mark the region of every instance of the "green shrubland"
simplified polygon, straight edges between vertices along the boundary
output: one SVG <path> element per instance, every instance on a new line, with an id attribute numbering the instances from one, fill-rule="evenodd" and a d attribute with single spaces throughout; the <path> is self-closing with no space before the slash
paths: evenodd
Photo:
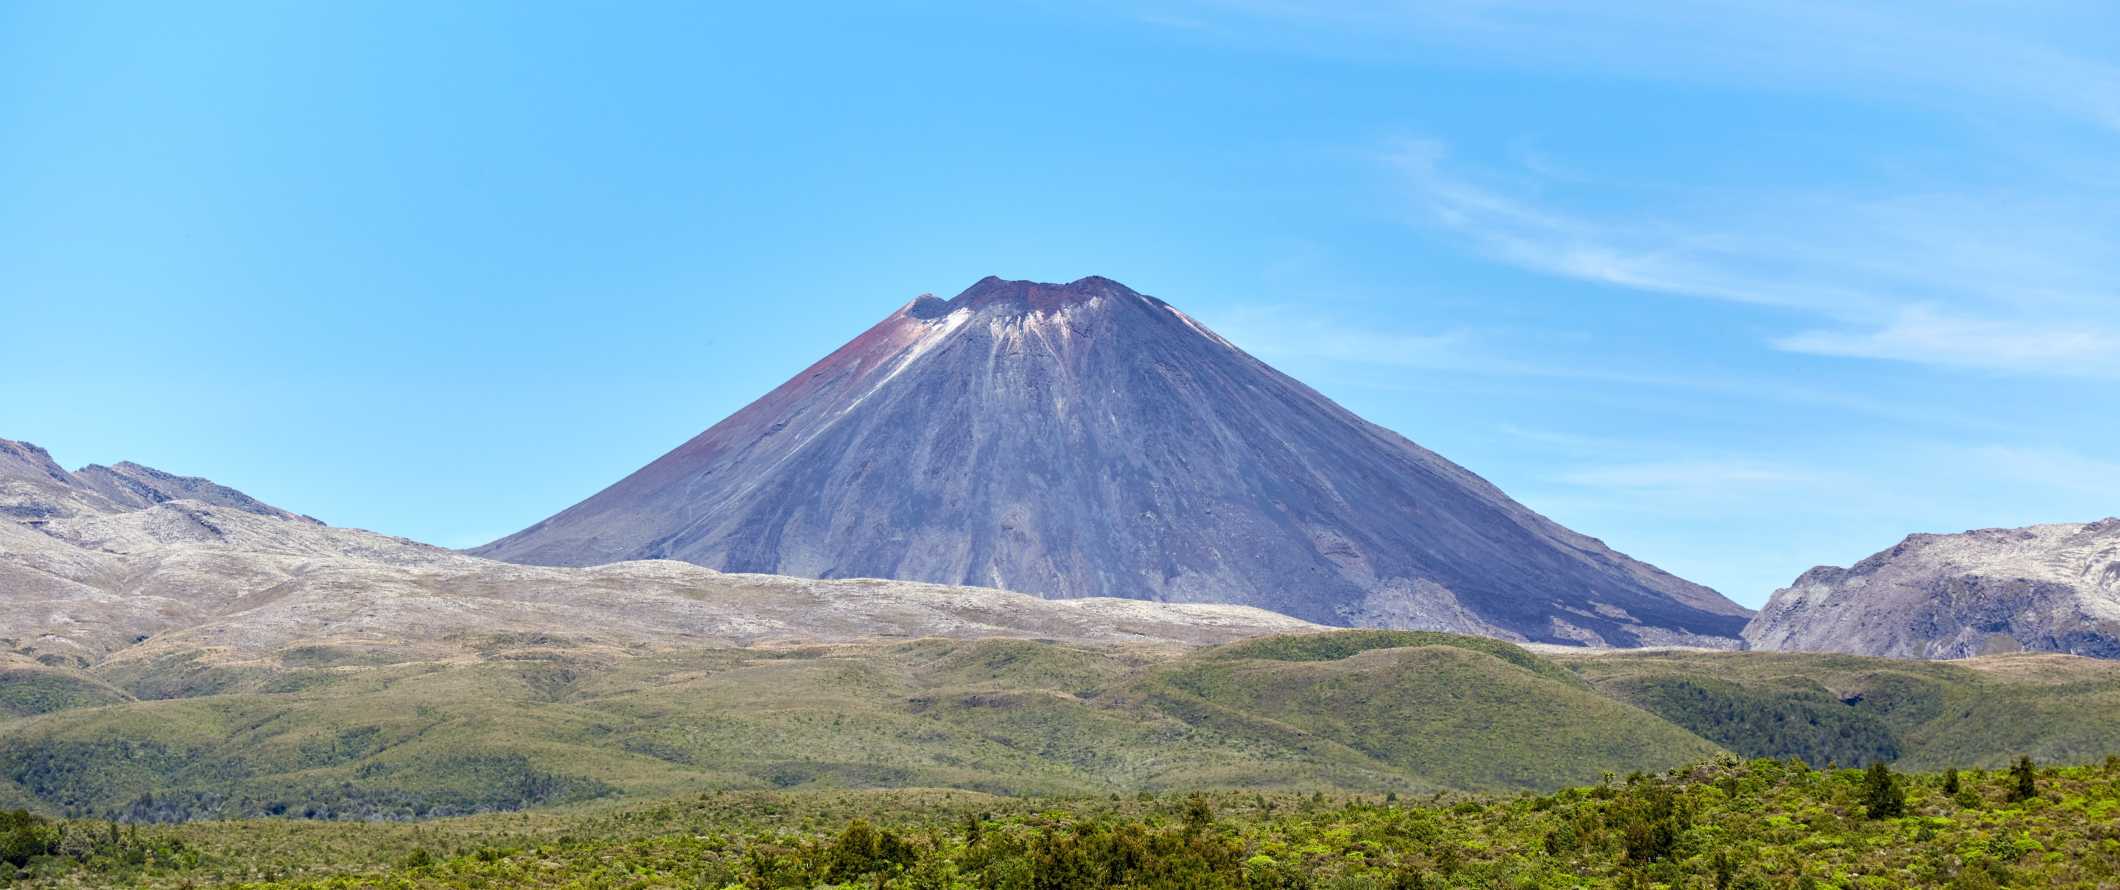
<path id="1" fill-rule="evenodd" d="M 1150 888 L 1657 887 L 1684 888 L 2110 887 L 2120 880 L 2120 760 L 2097 766 L 2031 767 L 2032 794 L 2023 797 L 2021 770 L 1961 770 L 1952 794 L 1942 774 L 1900 774 L 1880 764 L 1866 770 L 1815 770 L 1799 760 L 1725 760 L 1540 794 L 1398 797 L 1321 793 L 1235 792 L 1007 798 L 960 792 L 719 792 L 654 803 L 481 816 L 408 824 L 281 820 L 136 826 L 0 815 L 0 848 L 23 885 L 60 887 L 439 888 L 576 887 Z"/>

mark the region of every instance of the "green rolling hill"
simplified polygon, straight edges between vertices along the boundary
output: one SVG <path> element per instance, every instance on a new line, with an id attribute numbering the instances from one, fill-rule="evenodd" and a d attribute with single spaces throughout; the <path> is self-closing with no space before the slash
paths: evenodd
<path id="1" fill-rule="evenodd" d="M 1916 769 L 2005 766 L 2019 755 L 2063 763 L 2091 762 L 2120 751 L 2120 663 L 2061 655 L 2023 654 L 1954 661 L 1919 661 L 1842 655 L 1783 653 L 1636 652 L 1577 656 L 1565 662 L 1604 692 L 1637 705 L 1744 756 L 1801 756 L 1816 763 L 1865 764 L 1882 758 Z"/>
<path id="2" fill-rule="evenodd" d="M 2050 655 L 1939 664 L 1813 655 L 1677 652 L 1546 655 L 1488 639 L 1419 632 L 1350 631 L 1264 638 L 1205 648 L 1012 640 L 930 640 L 779 648 L 627 649 L 524 636 L 466 642 L 459 654 L 438 659 L 346 646 L 301 645 L 261 658 L 204 650 L 85 671 L 42 666 L 0 672 L 0 702 L 15 703 L 0 725 L 0 804 L 54 813 L 160 820 L 207 817 L 422 818 L 731 789 L 947 788 L 1007 795 L 1080 795 L 1201 788 L 1397 792 L 1550 790 L 1614 772 L 1659 771 L 1730 752 L 1852 765 L 1890 758 L 1914 767 L 1999 766 L 2020 753 L 2056 762 L 2089 762 L 2120 750 L 2120 732 L 2106 718 L 2120 694 L 2120 665 Z"/>

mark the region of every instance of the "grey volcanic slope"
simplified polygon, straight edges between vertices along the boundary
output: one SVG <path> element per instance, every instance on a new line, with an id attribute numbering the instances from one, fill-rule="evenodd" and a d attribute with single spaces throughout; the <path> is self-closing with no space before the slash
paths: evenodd
<path id="1" fill-rule="evenodd" d="M 1849 568 L 1818 567 L 1804 574 L 1791 587 L 1778 591 L 1743 632 L 1749 646 L 1759 649 L 1841 652 L 1907 658 L 1956 658 L 2020 651 L 2044 651 L 2120 659 L 2120 519 L 2109 518 L 2098 522 L 1970 531 L 1953 535 L 1918 534 Z"/>
<path id="2" fill-rule="evenodd" d="M 1321 623 L 1442 629 L 1533 641 L 1622 646 L 1670 642 L 1732 647 L 1748 613 L 1709 589 L 1674 577 L 1537 515 L 1466 469 L 1358 417 L 1243 352 L 1171 306 L 1102 277 L 1056 285 L 988 278 L 950 300 L 921 296 L 785 384 L 610 488 L 538 524 L 472 552 L 518 563 L 581 566 L 636 559 L 678 559 L 721 570 L 824 578 L 873 577 L 998 587 L 1056 598 L 1098 596 L 1253 605 Z"/>

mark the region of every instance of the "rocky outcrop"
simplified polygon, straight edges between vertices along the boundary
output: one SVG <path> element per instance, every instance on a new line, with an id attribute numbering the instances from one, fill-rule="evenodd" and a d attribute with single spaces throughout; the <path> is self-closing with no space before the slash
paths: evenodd
<path id="1" fill-rule="evenodd" d="M 986 278 L 949 301 L 923 295 L 748 407 L 590 499 L 474 553 L 525 564 L 583 566 L 635 559 L 677 559 L 720 570 L 831 578 L 862 576 L 997 587 L 1057 598 L 1095 596 L 1253 605 L 1320 623 L 1442 629 L 1530 641 L 1619 646 L 1671 643 L 1734 647 L 1748 612 L 1712 591 L 1662 572 L 1536 514 L 1473 473 L 1352 413 L 1238 349 L 1169 304 L 1095 276 L 1063 285 Z"/>
<path id="2" fill-rule="evenodd" d="M 1849 568 L 1817 567 L 1776 593 L 1743 632 L 1749 646 L 1756 649 L 1841 652 L 1907 658 L 1955 658 L 2020 651 L 2055 652 L 2120 659 L 2120 518 L 2084 524 L 2056 524 L 2017 529 L 1984 529 L 1949 535 L 1918 534 Z"/>
<path id="3" fill-rule="evenodd" d="M 113 466 L 90 465 L 74 472 L 76 481 L 125 507 L 144 508 L 172 500 L 192 500 L 272 517 L 318 523 L 317 519 L 292 513 L 259 501 L 242 492 L 202 478 L 179 476 L 130 462 L 121 462 Z"/>
<path id="4" fill-rule="evenodd" d="M 54 517 L 117 509 L 107 499 L 89 489 L 56 463 L 44 449 L 31 443 L 0 439 L 0 518 L 28 522 L 39 522 Z"/>
<path id="5" fill-rule="evenodd" d="M 71 486 L 78 484 L 74 478 L 54 461 L 46 450 L 31 443 L 0 439 L 0 479 L 16 480 L 44 485 Z"/>
<path id="6" fill-rule="evenodd" d="M 56 463 L 45 449 L 27 442 L 0 439 L 0 516 L 23 520 L 38 520 L 87 514 L 118 513 L 141 509 L 172 500 L 191 500 L 273 517 L 321 524 L 318 520 L 286 511 L 204 478 L 180 476 L 127 461 L 111 466 L 91 465 L 69 473 Z"/>

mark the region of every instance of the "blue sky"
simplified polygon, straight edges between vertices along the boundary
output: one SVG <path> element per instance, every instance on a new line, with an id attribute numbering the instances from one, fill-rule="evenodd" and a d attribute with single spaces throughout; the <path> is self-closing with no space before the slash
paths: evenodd
<path id="1" fill-rule="evenodd" d="M 0 20 L 0 435 L 44 444 L 69 466 L 128 459 L 219 480 L 328 520 L 463 547 L 515 530 L 595 491 L 721 418 L 924 290 L 949 295 L 987 273 L 1058 281 L 1101 273 L 1168 300 L 1353 409 L 1459 461 L 1556 519 L 1752 605 L 1814 564 L 1845 564 L 1916 532 L 2094 519 L 2120 509 L 2120 8 L 2100 3 L 1525 3 L 1153 2 L 867 5 L 780 13 L 692 4 L 3 4 Z"/>

